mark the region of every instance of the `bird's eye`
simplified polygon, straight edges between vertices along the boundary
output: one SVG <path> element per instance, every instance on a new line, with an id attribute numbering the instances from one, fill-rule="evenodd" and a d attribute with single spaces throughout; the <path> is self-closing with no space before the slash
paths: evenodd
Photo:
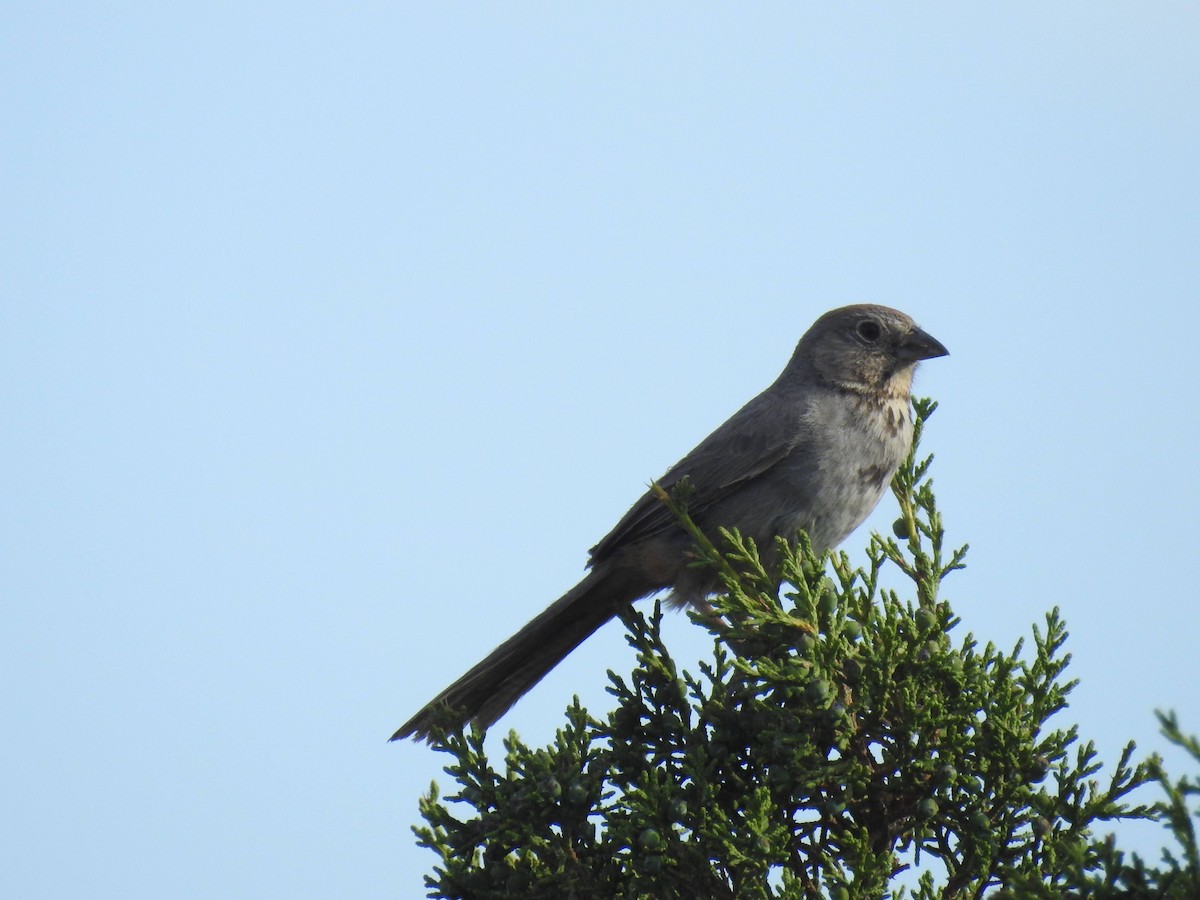
<path id="1" fill-rule="evenodd" d="M 870 343 L 876 342 L 882 336 L 882 328 L 876 321 L 868 319 L 860 322 L 857 326 L 856 330 L 858 335 L 864 340 Z"/>

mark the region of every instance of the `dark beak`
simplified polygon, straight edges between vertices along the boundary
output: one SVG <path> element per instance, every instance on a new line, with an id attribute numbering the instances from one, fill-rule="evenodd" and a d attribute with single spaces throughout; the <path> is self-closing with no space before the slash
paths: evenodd
<path id="1" fill-rule="evenodd" d="M 904 337 L 897 348 L 896 354 L 899 359 L 909 362 L 935 358 L 949 355 L 949 352 L 941 342 L 919 328 L 914 328 L 914 330 Z"/>

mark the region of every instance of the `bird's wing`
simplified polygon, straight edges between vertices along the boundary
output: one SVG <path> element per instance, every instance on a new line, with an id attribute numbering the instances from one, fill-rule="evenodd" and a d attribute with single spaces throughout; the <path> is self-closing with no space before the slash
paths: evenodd
<path id="1" fill-rule="evenodd" d="M 795 451 L 802 430 L 799 426 L 800 409 L 765 393 L 751 401 L 666 472 L 657 483 L 667 489 L 687 477 L 693 490 L 686 500 L 689 514 L 694 516 L 731 491 L 766 472 Z M 677 526 L 676 520 L 664 503 L 648 490 L 590 552 L 590 564 L 599 563 L 619 549 Z"/>

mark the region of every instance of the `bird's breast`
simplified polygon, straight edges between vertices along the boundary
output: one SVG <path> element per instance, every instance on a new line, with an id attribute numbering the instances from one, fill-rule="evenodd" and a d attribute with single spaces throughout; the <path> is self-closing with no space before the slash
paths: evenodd
<path id="1" fill-rule="evenodd" d="M 846 538 L 873 511 L 888 488 L 896 470 L 908 452 L 912 437 L 912 422 L 907 400 L 852 397 L 849 401 L 843 396 L 838 403 L 830 403 L 807 418 L 803 438 L 812 444 L 809 451 L 798 456 L 789 475 L 789 487 L 797 502 L 780 526 L 793 532 L 804 528 L 818 549 L 832 548 Z"/>

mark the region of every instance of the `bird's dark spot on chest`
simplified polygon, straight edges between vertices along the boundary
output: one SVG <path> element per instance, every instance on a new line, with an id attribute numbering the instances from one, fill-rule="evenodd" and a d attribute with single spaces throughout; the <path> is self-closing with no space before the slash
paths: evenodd
<path id="1" fill-rule="evenodd" d="M 884 410 L 888 433 L 894 436 L 899 434 L 907 423 L 909 418 L 907 408 L 902 409 L 892 405 L 888 405 Z"/>
<path id="2" fill-rule="evenodd" d="M 860 483 L 864 488 L 879 489 L 883 487 L 890 481 L 892 474 L 892 469 L 884 465 L 873 465 L 860 468 L 859 473 Z"/>

